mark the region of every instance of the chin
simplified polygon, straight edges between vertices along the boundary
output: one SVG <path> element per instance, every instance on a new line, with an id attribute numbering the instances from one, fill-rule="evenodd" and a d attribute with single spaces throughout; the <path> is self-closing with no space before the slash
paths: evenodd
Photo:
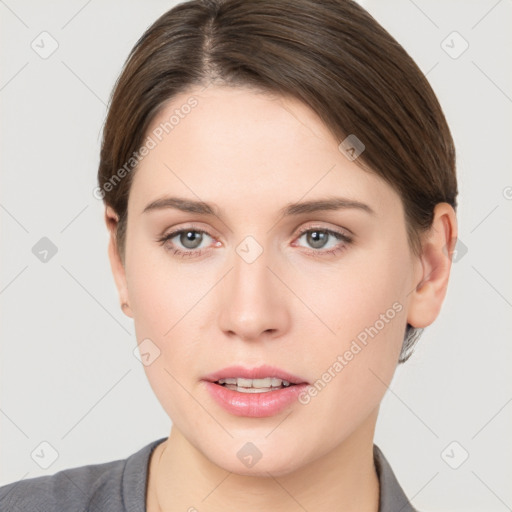
<path id="1" fill-rule="evenodd" d="M 267 478 L 272 476 L 276 477 L 283 476 L 294 472 L 300 465 L 303 461 L 304 451 L 300 449 L 298 445 L 287 447 L 277 444 L 274 447 L 271 442 L 267 441 L 265 447 L 257 448 L 258 444 L 257 440 L 253 443 L 248 442 L 236 443 L 236 447 L 234 450 L 235 456 L 227 458 L 225 453 L 232 450 L 222 450 L 220 459 L 210 459 L 217 465 L 228 471 L 241 476 L 247 476 Z"/>

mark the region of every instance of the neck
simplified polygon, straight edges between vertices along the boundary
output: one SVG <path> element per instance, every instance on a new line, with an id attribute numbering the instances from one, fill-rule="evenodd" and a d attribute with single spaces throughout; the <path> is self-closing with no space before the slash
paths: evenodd
<path id="1" fill-rule="evenodd" d="M 174 425 L 169 438 L 158 446 L 152 454 L 149 469 L 147 504 L 147 512 L 169 512 L 207 509 L 212 512 L 243 509 L 247 512 L 266 510 L 281 512 L 297 511 L 299 506 L 305 510 L 334 510 L 342 512 L 379 512 L 379 482 L 373 459 L 373 437 L 377 414 L 376 409 L 352 435 L 325 455 L 311 461 L 292 472 L 281 476 L 246 476 L 227 471 L 212 462 L 189 442 Z"/>

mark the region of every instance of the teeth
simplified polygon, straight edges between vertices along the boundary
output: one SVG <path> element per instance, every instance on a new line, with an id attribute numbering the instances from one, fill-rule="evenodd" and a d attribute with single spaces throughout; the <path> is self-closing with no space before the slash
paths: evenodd
<path id="1" fill-rule="evenodd" d="M 238 387 L 235 385 L 225 385 L 226 388 L 232 390 L 243 393 L 262 393 L 275 391 L 283 388 L 276 387 L 268 388 L 264 388 L 242 387 Z"/>
<path id="2" fill-rule="evenodd" d="M 264 389 L 286 387 L 290 386 L 290 382 L 276 378 L 269 378 L 257 379 L 235 378 L 231 378 L 221 379 L 217 382 L 220 384 L 226 384 L 226 387 L 234 386 L 240 388 Z"/>

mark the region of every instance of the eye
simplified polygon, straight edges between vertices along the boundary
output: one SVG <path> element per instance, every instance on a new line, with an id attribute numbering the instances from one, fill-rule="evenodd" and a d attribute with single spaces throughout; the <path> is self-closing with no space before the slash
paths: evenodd
<path id="1" fill-rule="evenodd" d="M 314 249 L 307 250 L 306 253 L 316 257 L 323 257 L 336 254 L 344 250 L 347 246 L 353 242 L 353 238 L 343 232 L 320 227 L 309 226 L 300 231 L 297 239 L 305 238 L 306 242 Z M 205 241 L 205 236 L 214 239 L 207 232 L 194 226 L 188 227 L 173 231 L 157 239 L 161 245 L 170 245 L 167 249 L 177 256 L 186 257 L 186 256 L 197 257 L 211 249 L 207 246 L 200 248 L 201 243 Z M 334 246 L 326 247 L 328 239 L 332 239 Z"/>
<path id="2" fill-rule="evenodd" d="M 306 252 L 314 256 L 326 256 L 327 254 L 334 255 L 344 250 L 347 246 L 353 242 L 353 238 L 350 236 L 342 232 L 320 227 L 312 227 L 310 226 L 300 231 L 298 239 L 305 237 L 306 242 L 315 249 L 307 251 Z M 330 237 L 335 244 L 329 248 L 325 249 L 326 243 Z"/>
<path id="3" fill-rule="evenodd" d="M 204 240 L 205 236 L 212 238 L 206 231 L 191 226 L 189 227 L 174 231 L 158 239 L 158 241 L 161 245 L 170 244 L 169 250 L 175 255 L 183 257 L 188 256 L 200 256 L 205 250 L 205 248 L 198 248 Z"/>

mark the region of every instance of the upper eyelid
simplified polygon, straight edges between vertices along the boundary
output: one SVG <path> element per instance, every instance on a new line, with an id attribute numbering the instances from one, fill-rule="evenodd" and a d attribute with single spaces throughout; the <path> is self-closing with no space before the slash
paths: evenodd
<path id="1" fill-rule="evenodd" d="M 297 234 L 301 235 L 305 232 L 311 231 L 316 229 L 322 231 L 339 234 L 343 234 L 350 237 L 355 236 L 353 232 L 347 228 L 341 227 L 335 227 L 335 228 L 317 225 L 310 225 L 308 226 L 302 227 L 299 229 Z"/>
<path id="2" fill-rule="evenodd" d="M 333 227 L 321 225 L 322 221 L 310 221 L 314 223 L 310 225 L 299 226 L 294 228 L 292 232 L 297 232 L 297 234 L 301 234 L 305 231 L 314 229 L 337 232 L 340 231 L 344 232 L 348 232 L 348 236 L 354 236 L 355 238 L 355 233 L 353 231 L 346 227 L 339 226 Z M 210 233 L 211 230 L 192 223 L 192 224 L 183 227 L 173 228 L 170 230 L 168 234 L 162 234 L 161 237 L 164 237 L 179 233 L 187 230 L 200 232 L 212 237 L 216 237 L 216 235 Z"/>

